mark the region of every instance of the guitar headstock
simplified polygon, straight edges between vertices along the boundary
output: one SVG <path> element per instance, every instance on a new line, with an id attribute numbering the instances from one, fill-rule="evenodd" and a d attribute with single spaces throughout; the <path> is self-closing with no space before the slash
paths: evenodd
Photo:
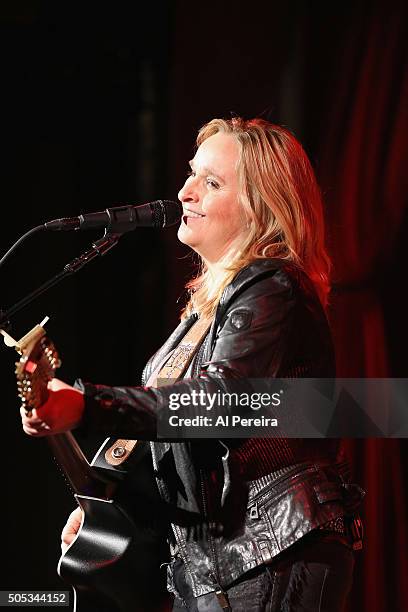
<path id="1" fill-rule="evenodd" d="M 17 382 L 18 394 L 21 399 L 22 405 L 27 413 L 40 406 L 47 400 L 48 394 L 47 384 L 54 376 L 56 370 L 60 367 L 61 363 L 58 353 L 54 345 L 50 339 L 46 337 L 43 325 L 48 319 L 47 317 L 41 324 L 36 326 L 18 341 L 14 341 L 9 335 L 2 331 L 5 338 L 5 343 L 9 346 L 14 346 L 17 351 L 21 356 L 17 362 L 15 371 Z"/>

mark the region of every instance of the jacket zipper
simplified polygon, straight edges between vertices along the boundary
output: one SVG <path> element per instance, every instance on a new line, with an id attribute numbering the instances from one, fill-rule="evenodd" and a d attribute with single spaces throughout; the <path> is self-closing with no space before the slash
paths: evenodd
<path id="1" fill-rule="evenodd" d="M 297 470 L 292 470 L 288 473 L 283 475 L 273 482 L 273 486 L 266 491 L 261 491 L 252 498 L 249 503 L 248 509 L 250 513 L 250 518 L 259 518 L 259 505 L 263 505 L 268 499 L 280 492 L 275 489 L 286 481 L 298 476 L 316 471 L 314 467 L 309 467 L 300 471 Z"/>
<path id="2" fill-rule="evenodd" d="M 213 581 L 217 598 L 221 608 L 227 612 L 231 610 L 228 599 L 227 594 L 225 593 L 220 585 L 220 578 L 218 558 L 216 550 L 213 536 L 211 532 L 211 525 L 209 518 L 206 496 L 206 480 L 202 469 L 200 469 L 200 485 L 202 498 L 204 518 L 206 519 L 208 527 L 208 537 L 210 545 L 211 557 L 212 564 L 214 569 L 214 573 L 210 573 L 210 576 Z"/>
<path id="3" fill-rule="evenodd" d="M 194 359 L 193 376 L 197 376 L 198 377 L 201 371 L 202 358 L 208 342 L 208 333 L 207 335 L 204 339 Z"/>
<path id="4" fill-rule="evenodd" d="M 249 512 L 251 520 L 252 519 L 257 519 L 259 518 L 259 514 L 258 503 L 257 501 L 251 506 L 250 507 Z"/>
<path id="5" fill-rule="evenodd" d="M 183 549 L 183 536 L 181 528 L 175 524 L 170 524 L 173 531 L 180 555 L 183 561 L 186 570 L 189 574 L 191 579 L 191 583 L 195 584 L 194 579 L 189 567 L 189 560 Z M 156 479 L 157 486 L 160 493 L 162 497 L 162 499 L 167 500 L 166 489 L 160 479 Z M 152 451 L 152 461 L 154 470 L 157 471 L 158 469 L 158 464 L 155 456 Z"/>

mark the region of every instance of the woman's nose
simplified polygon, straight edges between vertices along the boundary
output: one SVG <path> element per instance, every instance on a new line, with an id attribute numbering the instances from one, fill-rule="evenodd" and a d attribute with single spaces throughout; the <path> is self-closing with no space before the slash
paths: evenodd
<path id="1" fill-rule="evenodd" d="M 194 201 L 197 202 L 199 197 L 196 189 L 192 180 L 192 177 L 189 177 L 183 186 L 178 193 L 178 199 L 182 202 L 190 202 Z"/>

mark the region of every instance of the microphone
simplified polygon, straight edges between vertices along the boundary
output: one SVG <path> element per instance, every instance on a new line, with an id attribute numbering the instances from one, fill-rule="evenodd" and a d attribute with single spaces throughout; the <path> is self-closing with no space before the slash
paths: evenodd
<path id="1" fill-rule="evenodd" d="M 84 214 L 76 217 L 60 218 L 44 223 L 44 229 L 48 230 L 57 231 L 83 230 L 105 228 L 108 233 L 123 233 L 131 231 L 139 227 L 147 227 L 162 228 L 174 225 L 181 219 L 182 213 L 182 205 L 176 202 L 167 200 L 157 200 L 152 202 L 137 206 L 129 204 L 106 209 L 103 211 Z"/>

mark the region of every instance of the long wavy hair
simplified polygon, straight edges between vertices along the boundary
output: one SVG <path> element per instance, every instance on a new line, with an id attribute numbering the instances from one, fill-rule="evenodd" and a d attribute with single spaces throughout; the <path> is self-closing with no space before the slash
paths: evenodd
<path id="1" fill-rule="evenodd" d="M 240 191 L 240 200 L 247 222 L 247 230 L 239 239 L 239 246 L 229 253 L 218 268 L 217 277 L 210 273 L 202 259 L 196 276 L 186 286 L 190 293 L 190 298 L 183 312 L 184 317 L 194 311 L 206 316 L 213 315 L 226 285 L 231 281 L 238 271 L 256 259 L 278 258 L 303 270 L 313 283 L 322 305 L 326 308 L 330 287 L 329 283 L 331 264 L 325 246 L 322 198 L 312 166 L 302 146 L 288 130 L 259 118 L 248 120 L 236 117 L 228 120 L 214 118 L 199 130 L 196 143 L 198 148 L 208 137 L 220 132 L 233 136 L 239 144 L 239 155 L 237 168 Z"/>

